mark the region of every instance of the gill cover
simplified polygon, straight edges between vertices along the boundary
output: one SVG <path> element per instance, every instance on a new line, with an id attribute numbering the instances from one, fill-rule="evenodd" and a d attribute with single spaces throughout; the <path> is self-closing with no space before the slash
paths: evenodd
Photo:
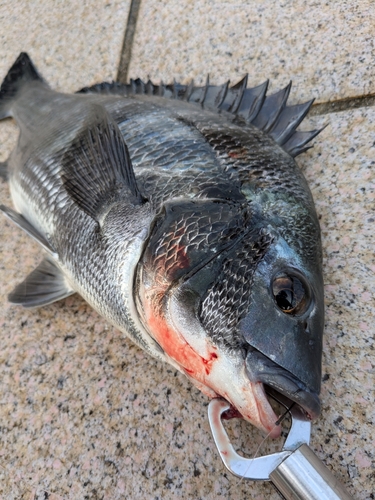
<path id="1" fill-rule="evenodd" d="M 320 265 L 316 268 L 301 258 L 296 250 L 292 249 L 273 227 L 250 209 L 249 205 L 230 203 L 223 200 L 176 200 L 166 203 L 156 222 L 141 261 L 142 272 L 138 273 L 139 288 L 146 294 L 137 302 L 141 306 L 148 302 L 159 316 L 164 316 L 169 298 L 173 297 L 171 303 L 175 311 L 185 311 L 183 320 L 185 333 L 190 328 L 191 336 L 198 335 L 200 326 L 213 344 L 233 352 L 239 351 L 244 360 L 248 351 L 255 349 L 292 375 L 290 379 L 299 390 L 318 394 L 320 390 L 322 339 L 324 319 L 323 292 Z M 182 319 L 166 317 L 163 321 L 178 322 Z M 205 356 L 204 348 L 199 354 Z M 259 375 L 254 372 L 254 380 Z M 182 306 L 175 307 L 178 301 Z"/>

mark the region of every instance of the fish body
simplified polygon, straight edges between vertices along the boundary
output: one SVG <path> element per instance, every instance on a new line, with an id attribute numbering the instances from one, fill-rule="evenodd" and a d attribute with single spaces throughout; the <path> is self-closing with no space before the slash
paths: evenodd
<path id="1" fill-rule="evenodd" d="M 3 212 L 41 244 L 47 254 L 39 266 L 9 296 L 9 301 L 29 307 L 42 306 L 77 292 L 95 309 L 150 354 L 182 371 L 208 397 L 224 396 L 243 417 L 275 437 L 281 431 L 274 425 L 277 419 L 266 397 L 265 385 L 300 404 L 309 419 L 319 415 L 322 336 L 324 319 L 320 235 L 319 225 L 309 188 L 293 157 L 303 151 L 316 132 L 295 132 L 311 104 L 286 107 L 290 87 L 266 98 L 266 85 L 246 90 L 246 79 L 233 87 L 162 85 L 132 81 L 130 85 L 100 84 L 72 95 L 55 92 L 44 82 L 26 54 L 21 54 L 7 75 L 0 90 L 0 119 L 12 115 L 20 128 L 19 142 L 6 163 L 15 210 L 2 206 Z"/>

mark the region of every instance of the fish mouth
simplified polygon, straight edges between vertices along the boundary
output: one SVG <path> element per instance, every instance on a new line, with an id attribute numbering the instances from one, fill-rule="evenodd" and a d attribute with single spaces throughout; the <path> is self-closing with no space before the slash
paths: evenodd
<path id="1" fill-rule="evenodd" d="M 303 413 L 308 420 L 314 420 L 320 415 L 321 407 L 319 396 L 316 392 L 309 390 L 308 387 L 291 373 L 280 366 L 257 350 L 250 348 L 246 357 L 245 364 L 247 375 L 252 382 L 261 382 L 265 387 L 265 391 L 273 394 L 278 393 L 282 395 L 284 402 L 291 405 L 295 403 L 302 409 Z M 269 392 L 268 388 L 272 389 Z"/>

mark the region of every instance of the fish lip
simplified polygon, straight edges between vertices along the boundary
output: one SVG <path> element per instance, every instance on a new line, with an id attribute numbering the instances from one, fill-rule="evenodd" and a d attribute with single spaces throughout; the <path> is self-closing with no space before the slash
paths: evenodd
<path id="1" fill-rule="evenodd" d="M 295 402 L 303 411 L 308 420 L 314 420 L 320 415 L 321 405 L 319 395 L 315 392 L 308 389 L 305 384 L 298 379 L 292 374 L 264 355 L 255 349 L 251 348 L 247 354 L 245 363 L 247 374 L 251 381 L 256 381 L 261 382 L 267 387 L 271 388 L 271 393 L 277 392 L 289 400 L 290 403 Z"/>
<path id="2" fill-rule="evenodd" d="M 295 383 L 287 377 L 280 376 L 275 380 L 268 380 L 267 382 L 263 382 L 266 387 L 266 393 L 267 391 L 267 387 L 269 387 L 287 398 L 291 402 L 297 403 L 304 413 L 308 420 L 314 420 L 319 417 L 321 410 L 321 405 L 319 396 L 315 393 L 302 389 L 296 384 L 294 384 L 294 390 L 285 389 L 285 381 L 289 384 Z"/>

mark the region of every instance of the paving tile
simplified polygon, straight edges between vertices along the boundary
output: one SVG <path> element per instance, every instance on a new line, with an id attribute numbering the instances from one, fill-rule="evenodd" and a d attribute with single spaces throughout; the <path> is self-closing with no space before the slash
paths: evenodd
<path id="1" fill-rule="evenodd" d="M 250 73 L 250 83 L 256 85 L 270 77 L 273 89 L 284 87 L 291 78 L 297 90 L 292 99 L 309 99 L 314 96 L 319 102 L 374 92 L 375 86 L 373 63 L 375 56 L 373 30 L 375 13 L 372 0 L 353 2 L 346 0 L 335 2 L 298 0 L 293 2 L 276 2 L 268 3 L 261 0 L 246 2 L 213 0 L 209 1 L 172 0 L 155 2 L 151 0 L 142 0 L 129 76 L 168 81 L 175 79 L 185 82 L 192 78 L 202 82 L 208 72 L 213 82 L 220 83 L 230 78 L 235 83 L 246 73 Z"/>
<path id="2" fill-rule="evenodd" d="M 312 189 L 321 223 L 324 254 L 326 321 L 323 367 L 322 417 L 314 427 L 312 442 L 319 455 L 352 487 L 352 493 L 355 498 L 368 499 L 375 488 L 375 481 L 372 473 L 375 463 L 373 440 L 375 385 L 374 357 L 375 277 L 374 231 L 375 225 L 375 108 L 370 108 L 338 113 L 320 117 L 314 120 L 317 125 L 327 124 L 327 128 L 317 140 L 314 148 L 299 160 Z"/>
<path id="3" fill-rule="evenodd" d="M 0 7 L 0 81 L 21 51 L 27 51 L 45 78 L 53 87 L 63 91 L 74 91 L 86 86 L 105 80 L 116 79 L 117 70 L 127 17 L 131 0 L 88 0 L 84 2 L 77 2 L 70 0 L 62 2 L 53 2 L 46 0 L 31 1 L 19 0 L 14 2 L 1 2 Z"/>

